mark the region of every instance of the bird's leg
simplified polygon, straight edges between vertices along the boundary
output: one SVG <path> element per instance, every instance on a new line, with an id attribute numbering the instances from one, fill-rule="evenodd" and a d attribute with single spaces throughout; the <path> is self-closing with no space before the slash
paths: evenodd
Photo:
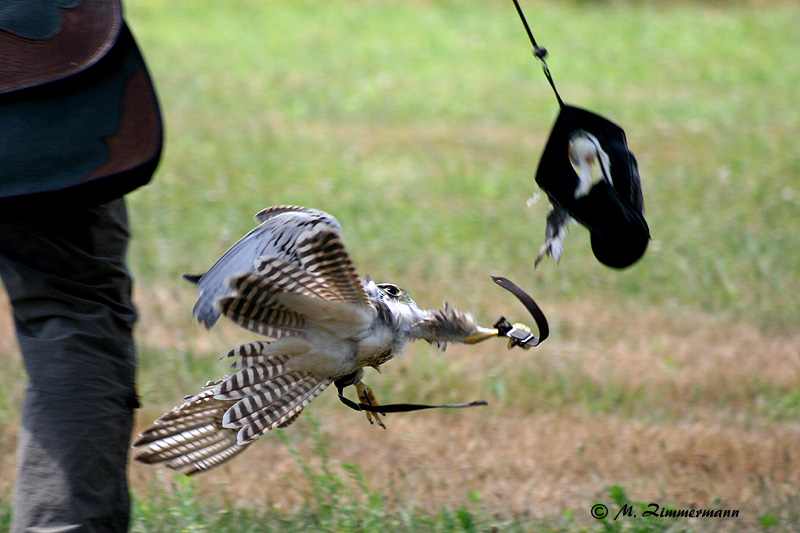
<path id="1" fill-rule="evenodd" d="M 467 337 L 464 341 L 467 344 L 476 344 L 490 338 L 495 337 L 499 335 L 498 329 L 494 328 L 485 328 L 477 325 L 477 331 Z"/>
<path id="2" fill-rule="evenodd" d="M 371 389 L 361 381 L 363 376 L 363 368 L 352 373 L 338 378 L 334 383 L 338 390 L 340 398 L 343 403 L 356 410 L 363 410 L 360 406 L 349 400 L 343 396 L 343 389 L 351 384 L 356 387 L 359 403 L 376 407 L 379 405 Z M 385 429 L 386 428 L 379 415 L 368 411 L 364 411 L 370 424 L 376 423 Z"/>
<path id="3" fill-rule="evenodd" d="M 360 381 L 354 384 L 356 388 L 358 397 L 360 402 L 369 406 L 378 407 L 379 405 L 370 387 Z M 386 430 L 386 427 L 378 413 L 376 412 L 365 411 L 366 417 L 370 424 L 377 423 L 377 425 Z M 381 413 L 385 417 L 385 413 Z"/>

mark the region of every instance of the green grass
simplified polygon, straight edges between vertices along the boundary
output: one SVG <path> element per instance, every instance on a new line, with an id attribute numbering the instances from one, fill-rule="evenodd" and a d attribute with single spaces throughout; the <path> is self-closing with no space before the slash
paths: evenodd
<path id="1" fill-rule="evenodd" d="M 398 509 L 389 509 L 383 495 L 369 487 L 357 465 L 345 464 L 338 468 L 331 464 L 329 454 L 330 445 L 317 422 L 310 417 L 314 445 L 313 456 L 320 461 L 314 464 L 294 448 L 282 432 L 278 432 L 279 438 L 289 449 L 292 456 L 299 465 L 309 485 L 305 499 L 307 504 L 290 512 L 282 512 L 277 509 L 254 509 L 238 508 L 225 500 L 203 498 L 197 494 L 200 482 L 198 478 L 176 477 L 170 484 L 170 490 L 165 492 L 162 488 L 149 495 L 137 495 L 134 500 L 132 532 L 145 533 L 187 531 L 232 532 L 296 532 L 313 530 L 320 531 L 362 532 L 381 531 L 415 532 L 420 531 L 464 532 L 477 531 L 488 526 L 522 526 L 485 515 L 477 516 L 474 509 L 462 508 L 452 510 L 444 509 L 434 515 L 426 514 L 409 506 Z"/>
<path id="2" fill-rule="evenodd" d="M 800 280 L 800 254 L 794 231 L 800 210 L 800 157 L 793 144 L 800 128 L 795 102 L 800 70 L 795 58 L 800 12 L 794 5 L 778 5 L 765 9 L 705 6 L 687 2 L 674 5 L 560 4 L 525 3 L 538 39 L 551 50 L 549 63 L 564 99 L 612 118 L 627 130 L 630 145 L 640 161 L 653 244 L 643 260 L 627 272 L 601 268 L 589 253 L 587 232 L 575 226 L 569 236 L 562 265 L 545 264 L 534 276 L 531 262 L 542 239 L 546 201 L 527 209 L 524 201 L 536 191 L 532 176 L 557 108 L 509 2 L 225 2 L 141 2 L 128 6 L 129 17 L 153 70 L 167 120 L 166 154 L 154 184 L 131 196 L 136 240 L 132 254 L 135 269 L 144 280 L 172 282 L 181 271 L 206 269 L 216 256 L 252 225 L 250 215 L 273 203 L 295 203 L 327 209 L 342 221 L 348 244 L 362 272 L 412 285 L 420 277 L 446 294 L 470 285 L 469 305 L 495 295 L 487 276 L 496 271 L 525 282 L 541 297 L 561 302 L 579 298 L 630 300 L 651 306 L 671 303 L 757 321 L 765 327 L 789 328 L 800 319 L 800 303 L 784 290 Z"/>
<path id="3" fill-rule="evenodd" d="M 446 298 L 480 314 L 493 313 L 499 296 L 487 276 L 502 273 L 528 288 L 537 298 L 563 307 L 588 299 L 635 308 L 657 307 L 690 314 L 700 311 L 756 323 L 765 333 L 791 331 L 800 319 L 800 302 L 789 288 L 800 286 L 800 253 L 795 226 L 800 218 L 800 156 L 794 144 L 800 133 L 797 99 L 800 9 L 789 4 L 765 8 L 687 4 L 523 2 L 539 42 L 550 50 L 549 64 L 565 101 L 602 113 L 623 126 L 640 164 L 653 242 L 645 258 L 624 273 L 605 269 L 592 258 L 585 230 L 572 228 L 561 266 L 547 263 L 534 273 L 532 262 L 542 238 L 547 203 L 542 199 L 529 210 L 524 201 L 537 191 L 532 177 L 557 108 L 510 2 L 301 1 L 161 2 L 150 0 L 129 4 L 128 16 L 155 76 L 166 118 L 167 150 L 154 184 L 130 195 L 135 238 L 130 258 L 141 282 L 190 292 L 177 278 L 183 271 L 201 271 L 252 225 L 251 215 L 270 204 L 291 203 L 326 209 L 340 219 L 350 251 L 361 273 L 426 290 L 417 300 L 431 306 Z M 517 373 L 501 367 L 482 384 L 489 397 L 525 408 L 590 411 L 658 420 L 675 418 L 672 405 L 689 390 L 697 402 L 738 414 L 753 410 L 775 420 L 788 420 L 796 410 L 796 389 L 755 384 L 728 390 L 704 383 L 686 391 L 626 382 L 623 370 L 610 369 L 606 378 L 557 364 L 535 365 Z M 409 509 L 395 514 L 382 507 L 380 493 L 365 490 L 365 500 L 346 492 L 337 473 L 319 473 L 310 505 L 289 516 L 249 509 L 231 510 L 224 500 L 202 518 L 210 530 L 225 531 L 225 522 L 261 524 L 262 530 L 321 525 L 341 531 L 369 531 L 374 517 L 383 529 L 457 531 L 486 530 L 493 520 L 474 509 L 443 510 L 439 516 L 424 516 Z M 412 369 L 402 384 L 381 385 L 386 398 L 457 399 L 459 377 L 450 363 L 423 351 L 426 377 Z M 175 385 L 216 374 L 213 360 L 198 363 L 188 348 L 163 355 L 156 368 L 143 357 L 143 376 L 156 372 Z M 525 523 L 517 527 L 558 531 L 584 528 L 565 521 L 555 524 Z M 347 512 L 332 515 L 331 499 L 348 498 Z M 189 508 L 174 515 L 184 520 L 200 502 L 190 499 Z M 144 379 L 163 394 L 174 386 Z M 172 512 L 153 506 L 156 523 Z M 751 409 L 751 398 L 765 399 Z"/>

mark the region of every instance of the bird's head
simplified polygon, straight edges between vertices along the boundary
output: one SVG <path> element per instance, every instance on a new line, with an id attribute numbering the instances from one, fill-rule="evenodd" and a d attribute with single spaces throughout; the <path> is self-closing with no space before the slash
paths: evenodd
<path id="1" fill-rule="evenodd" d="M 385 318 L 387 322 L 393 324 L 399 339 L 403 339 L 404 343 L 419 337 L 417 330 L 420 324 L 430 319 L 435 314 L 430 311 L 421 309 L 409 295 L 407 291 L 396 285 L 389 283 L 376 284 L 375 297 L 384 305 L 378 306 L 379 312 L 381 307 L 387 311 L 390 316 Z"/>
<path id="2" fill-rule="evenodd" d="M 388 313 L 392 317 L 384 316 L 385 322 L 392 323 L 400 337 L 406 342 L 415 339 L 423 339 L 443 350 L 450 341 L 472 344 L 497 335 L 497 330 L 479 327 L 474 317 L 469 313 L 461 312 L 446 303 L 442 309 L 437 311 L 420 309 L 406 291 L 397 285 L 386 283 L 377 284 L 365 278 L 365 290 L 370 298 L 379 301 L 381 305 L 376 306 L 379 313 Z"/>
<path id="3" fill-rule="evenodd" d="M 568 149 L 569 158 L 573 165 L 580 165 L 584 164 L 591 165 L 597 160 L 599 143 L 594 136 L 582 130 L 577 130 L 570 135 Z"/>
<path id="4" fill-rule="evenodd" d="M 368 296 L 380 313 L 386 312 L 391 316 L 384 316 L 384 320 L 399 326 L 401 330 L 408 328 L 423 317 L 424 313 L 409 295 L 407 291 L 394 284 L 388 283 L 374 283 L 369 277 L 363 280 L 365 290 Z"/>
<path id="5" fill-rule="evenodd" d="M 571 163 L 579 178 L 579 183 L 575 198 L 585 196 L 590 190 L 594 180 L 592 170 L 597 163 L 599 169 L 600 178 L 611 184 L 612 182 L 610 171 L 610 158 L 601 146 L 599 140 L 593 135 L 583 130 L 576 130 L 570 136 L 568 146 L 568 155 Z"/>
<path id="6" fill-rule="evenodd" d="M 403 304 L 411 304 L 416 306 L 414 301 L 409 295 L 407 291 L 396 285 L 389 283 L 376 284 L 378 290 L 377 297 L 384 302 L 395 302 Z"/>

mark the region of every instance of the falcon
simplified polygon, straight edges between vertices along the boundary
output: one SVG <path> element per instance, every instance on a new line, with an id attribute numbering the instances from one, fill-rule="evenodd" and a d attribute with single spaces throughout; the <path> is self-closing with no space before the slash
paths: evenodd
<path id="1" fill-rule="evenodd" d="M 341 391 L 352 384 L 363 406 L 376 406 L 372 411 L 365 410 L 368 421 L 385 428 L 374 393 L 362 380 L 365 367 L 378 367 L 400 354 L 407 344 L 419 338 L 444 349 L 449 342 L 473 344 L 507 332 L 502 329 L 479 326 L 473 316 L 446 303 L 441 310 L 421 310 L 405 290 L 391 283 L 379 283 L 358 276 L 343 243 L 339 222 L 328 213 L 304 207 L 280 206 L 265 209 L 254 216 L 260 224 L 231 247 L 204 275 L 184 276 L 198 286 L 198 298 L 192 313 L 205 328 L 212 328 L 222 315 L 247 330 L 267 338 L 238 346 L 227 354 L 236 373 L 207 384 L 204 390 L 167 413 L 142 432 L 134 445 L 136 461 L 161 464 L 189 475 L 218 466 L 245 450 L 251 443 L 269 431 L 291 425 L 310 402 L 333 383 Z"/>

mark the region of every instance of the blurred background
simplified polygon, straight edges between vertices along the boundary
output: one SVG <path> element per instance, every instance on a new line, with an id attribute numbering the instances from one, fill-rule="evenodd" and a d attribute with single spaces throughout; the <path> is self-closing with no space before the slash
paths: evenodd
<path id="1" fill-rule="evenodd" d="M 510 0 L 255 1 L 128 0 L 125 12 L 154 78 L 165 120 L 166 148 L 154 182 L 128 196 L 133 239 L 128 258 L 137 282 L 140 428 L 228 369 L 218 357 L 252 337 L 227 323 L 208 333 L 190 320 L 195 291 L 179 275 L 202 272 L 254 224 L 252 215 L 271 204 L 297 204 L 326 210 L 338 218 L 359 274 L 401 285 L 425 308 L 448 301 L 489 325 L 500 316 L 530 322 L 519 302 L 493 284 L 489 275 L 506 276 L 535 296 L 551 322 L 551 338 L 532 351 L 506 350 L 503 342 L 451 347 L 443 354 L 422 343 L 366 378 L 381 402 L 440 403 L 484 399 L 488 408 L 389 415 L 385 432 L 339 404 L 333 393 L 323 394 L 290 429 L 269 435 L 223 468 L 190 479 L 136 463 L 130 468 L 135 501 L 133 531 L 386 531 L 800 531 L 800 245 L 800 99 L 800 6 L 793 2 L 521 1 L 538 42 L 549 50 L 548 63 L 564 101 L 608 117 L 625 129 L 642 177 L 647 217 L 653 239 L 644 258 L 624 272 L 608 269 L 593 259 L 586 230 L 572 225 L 560 265 L 548 260 L 533 270 L 549 204 L 533 182 L 537 164 L 558 108 Z M 7 528 L 19 406 L 25 381 L 8 312 L 0 314 L 0 468 L 0 522 Z M 625 503 L 687 509 L 738 509 L 737 519 L 612 518 Z M 609 506 L 609 518 L 594 520 L 589 509 L 598 502 Z"/>

